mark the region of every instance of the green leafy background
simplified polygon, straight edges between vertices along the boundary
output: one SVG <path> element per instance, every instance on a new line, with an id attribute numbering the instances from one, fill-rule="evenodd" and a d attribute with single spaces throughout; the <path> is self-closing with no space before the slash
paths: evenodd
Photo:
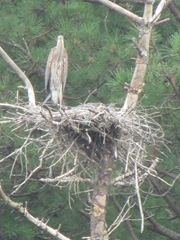
<path id="1" fill-rule="evenodd" d="M 138 38 L 138 26 L 131 23 L 124 17 L 100 5 L 76 0 L 46 0 L 42 1 L 28 0 L 0 0 L 0 44 L 21 69 L 25 72 L 31 81 L 35 89 L 38 103 L 45 99 L 44 82 L 44 74 L 47 57 L 51 48 L 55 46 L 58 35 L 63 34 L 69 58 L 69 69 L 67 83 L 65 91 L 65 103 L 71 107 L 85 102 L 88 97 L 88 102 L 102 102 L 106 104 L 114 104 L 120 108 L 123 104 L 126 94 L 124 87 L 125 82 L 129 83 L 132 77 L 137 53 L 132 42 L 133 37 Z M 158 167 L 166 170 L 179 168 L 180 150 L 179 146 L 180 136 L 180 127 L 179 100 L 166 76 L 174 76 L 176 80 L 176 88 L 180 89 L 180 39 L 179 24 L 167 8 L 163 13 L 162 19 L 170 17 L 170 21 L 155 27 L 152 34 L 150 49 L 150 58 L 143 91 L 138 104 L 146 108 L 156 107 L 161 113 L 159 120 L 165 131 L 169 151 L 164 148 L 164 160 Z M 76 195 L 72 189 L 70 197 L 67 187 L 55 188 L 51 186 L 45 186 L 34 180 L 29 182 L 16 197 L 11 198 L 17 202 L 28 202 L 28 207 L 32 214 L 40 219 L 49 219 L 49 225 L 57 229 L 61 223 L 61 232 L 73 239 L 80 239 L 84 236 L 89 236 L 90 227 L 89 216 L 86 211 L 88 203 L 85 194 Z M 51 237 L 27 221 L 17 213 L 0 201 L 0 239 L 5 240 L 16 239 L 20 240 L 45 239 L 52 239 Z M 19 100 L 27 101 L 27 92 L 22 88 L 18 88 L 24 84 L 2 58 L 0 58 L 0 102 L 15 103 L 17 91 L 19 91 Z M 162 197 L 150 196 L 146 202 L 145 208 L 150 210 L 157 221 L 171 230 L 178 231 L 179 221 L 177 217 L 168 220 L 168 206 Z M 16 134 L 8 126 L 0 125 L 0 144 L 1 148 L 0 157 L 4 156 L 21 145 L 21 138 L 14 141 Z M 18 177 L 10 176 L 11 168 L 9 163 L 3 163 L 0 170 L 0 177 L 6 193 L 10 193 L 13 187 L 18 181 Z M 139 239 L 167 240 L 167 238 L 149 230 L 147 220 L 145 224 L 145 231 L 140 235 L 140 220 L 132 221 L 133 228 Z M 113 239 L 131 239 L 124 222 L 113 234 Z M 116 217 L 118 210 L 110 196 L 107 212 L 107 222 L 109 223 Z M 28 149 L 31 160 L 29 164 L 30 169 L 37 165 L 38 148 L 35 143 Z M 141 16 L 143 11 L 142 5 L 136 4 L 121 4 Z M 178 202 L 180 189 L 177 182 L 170 191 L 171 196 Z M 133 209 L 131 213 L 132 218 L 139 219 L 139 213 L 137 209 Z M 6 113 L 7 109 L 0 109 L 0 117 Z M 117 193 L 117 201 L 121 202 L 121 193 Z M 176 0 L 175 4 L 180 10 L 180 1 Z M 80 190 L 85 190 L 87 186 L 80 184 Z M 14 159 L 9 159 L 10 163 Z M 98 90 L 92 94 L 95 89 Z M 146 185 L 143 190 L 146 191 Z"/>

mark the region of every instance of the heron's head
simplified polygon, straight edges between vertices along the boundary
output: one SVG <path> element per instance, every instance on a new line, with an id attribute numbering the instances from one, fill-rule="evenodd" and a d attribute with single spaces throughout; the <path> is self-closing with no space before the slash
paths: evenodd
<path id="1" fill-rule="evenodd" d="M 64 42 L 64 37 L 61 35 L 60 34 L 57 38 L 57 45 L 60 43 Z"/>

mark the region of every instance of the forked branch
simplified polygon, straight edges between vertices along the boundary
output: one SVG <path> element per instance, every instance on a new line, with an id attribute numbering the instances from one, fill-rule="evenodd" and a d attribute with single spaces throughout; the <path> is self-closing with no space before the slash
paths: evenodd
<path id="1" fill-rule="evenodd" d="M 156 9 L 154 14 L 151 19 L 150 22 L 151 23 L 157 22 L 160 17 L 163 10 L 168 4 L 169 0 L 161 0 Z"/>

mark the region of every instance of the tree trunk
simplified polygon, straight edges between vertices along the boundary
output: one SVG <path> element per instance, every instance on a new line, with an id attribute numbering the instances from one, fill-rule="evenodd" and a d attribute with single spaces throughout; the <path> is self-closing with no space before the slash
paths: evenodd
<path id="1" fill-rule="evenodd" d="M 110 179 L 112 168 L 112 157 L 107 155 L 105 155 L 105 156 L 101 163 L 100 162 L 101 167 L 97 171 L 96 178 L 94 182 L 94 186 L 92 198 L 92 202 L 91 223 L 91 240 L 108 240 L 109 238 L 107 232 L 106 220 L 105 218 L 106 214 L 106 210 L 108 191 L 108 186 L 110 186 Z"/>
<path id="2" fill-rule="evenodd" d="M 136 44 L 135 42 L 135 46 L 137 50 L 138 54 L 138 56 L 136 60 L 136 65 L 132 79 L 130 86 L 128 86 L 128 92 L 123 108 L 124 111 L 135 108 L 138 100 L 139 94 L 141 93 L 145 76 L 149 58 L 149 48 L 150 38 L 152 30 L 152 26 L 153 25 L 149 24 L 149 20 L 151 19 L 153 11 L 153 1 L 148 1 L 145 5 L 143 19 L 144 17 L 144 23 L 140 26 L 138 43 Z"/>

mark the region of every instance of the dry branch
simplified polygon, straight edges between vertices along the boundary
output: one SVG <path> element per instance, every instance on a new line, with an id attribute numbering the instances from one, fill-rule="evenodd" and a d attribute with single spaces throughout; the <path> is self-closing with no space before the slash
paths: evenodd
<path id="1" fill-rule="evenodd" d="M 130 221 L 128 220 L 126 220 L 125 223 L 127 227 L 129 233 L 132 239 L 133 240 L 138 240 L 138 239 L 134 231 Z M 119 211 L 122 211 L 122 206 L 121 208 L 120 204 L 114 196 L 113 199 L 113 200 L 115 204 Z"/>
<path id="2" fill-rule="evenodd" d="M 20 149 L 17 149 L 9 155 L 25 154 L 25 148 L 30 144 L 37 143 L 42 150 L 39 154 L 39 165 L 34 170 L 34 172 L 41 167 L 42 155 L 46 166 L 49 168 L 49 177 L 47 177 L 47 182 L 66 182 L 72 180 L 73 176 L 77 176 L 77 181 L 86 182 L 93 178 L 94 168 L 101 168 L 101 164 L 105 156 L 111 156 L 113 162 L 121 165 L 121 168 L 115 170 L 115 174 L 111 182 L 114 187 L 131 185 L 135 186 L 134 177 L 138 173 L 138 181 L 143 181 L 149 175 L 156 175 L 154 169 L 159 159 L 149 156 L 147 149 L 149 145 L 154 146 L 158 146 L 157 142 L 163 142 L 163 132 L 159 124 L 153 120 L 153 116 L 149 116 L 147 112 L 137 112 L 133 111 L 129 113 L 122 112 L 121 109 L 110 106 L 106 106 L 102 104 L 84 104 L 79 106 L 64 109 L 60 111 L 51 108 L 37 107 L 30 108 L 25 106 L 17 106 L 9 105 L 9 108 L 16 108 L 16 112 L 12 112 L 10 116 L 2 119 L 2 123 L 9 121 L 14 125 L 14 129 L 20 126 L 26 128 L 28 139 Z M 33 136 L 34 131 L 41 131 L 41 137 L 34 139 Z M 60 175 L 56 173 L 56 169 L 60 167 Z M 26 176 L 28 181 L 33 174 L 32 172 L 30 176 Z M 69 163 L 69 168 L 62 167 Z M 135 174 L 135 163 L 138 171 Z M 7 157 L 0 160 L 2 161 L 8 158 Z M 7 108 L 9 104 L 5 104 Z M 26 179 L 22 182 L 26 183 Z M 41 179 L 45 182 L 44 178 Z"/>
<path id="3" fill-rule="evenodd" d="M 138 198 L 139 206 L 141 210 L 142 228 L 143 230 L 143 213 L 140 192 L 140 187 L 148 175 L 159 178 L 156 174 L 155 168 L 159 160 L 149 154 L 149 146 L 156 148 L 163 142 L 164 135 L 160 125 L 153 119 L 157 114 L 149 114 L 143 110 L 127 112 L 113 106 L 106 106 L 100 103 L 90 103 L 80 105 L 76 107 L 65 107 L 58 111 L 50 105 L 32 107 L 16 105 L 0 104 L 12 110 L 0 121 L 0 124 L 8 123 L 12 126 L 17 138 L 17 133 L 22 129 L 24 137 L 20 137 L 23 142 L 19 149 L 15 149 L 9 156 L 14 156 L 15 160 L 12 166 L 11 173 L 12 177 L 20 171 L 22 176 L 12 193 L 19 192 L 21 188 L 34 178 L 46 183 L 62 186 L 69 184 L 70 190 L 73 186 L 74 191 L 79 194 L 79 184 L 86 184 L 89 191 L 94 186 L 100 184 L 102 193 L 103 186 L 105 194 L 100 197 L 94 190 L 92 198 L 92 214 L 94 217 L 94 226 L 98 226 L 95 221 L 102 215 L 96 215 L 100 212 L 105 215 L 105 208 L 98 204 L 100 199 L 104 201 L 104 206 L 106 206 L 106 198 L 114 189 L 129 187 L 131 189 L 129 193 L 133 200 L 136 194 Z M 130 209 L 126 206 L 128 199 L 124 206 L 125 211 L 120 213 L 115 221 L 107 232 L 107 236 L 118 227 L 121 222 L 128 218 L 127 215 Z M 31 160 L 28 151 L 29 146 L 34 152 L 37 148 L 36 160 L 36 164 L 31 171 L 27 171 L 28 164 Z M 0 162 L 8 161 L 8 156 L 0 160 Z M 24 161 L 22 168 L 16 167 L 18 160 L 21 166 Z M 111 186 L 111 191 L 107 193 L 107 186 Z M 24 177 L 22 174 L 25 168 Z"/>
<path id="4" fill-rule="evenodd" d="M 28 92 L 29 104 L 34 106 L 36 105 L 35 100 L 35 96 L 33 87 L 30 81 L 24 73 L 14 62 L 2 48 L 1 46 L 0 49 L 0 54 L 4 59 L 15 71 L 18 75 L 23 81 L 25 85 Z"/>
<path id="5" fill-rule="evenodd" d="M 70 239 L 66 237 L 62 234 L 60 233 L 58 229 L 54 229 L 47 225 L 47 222 L 45 223 L 37 218 L 31 215 L 28 211 L 27 206 L 23 207 L 23 204 L 21 203 L 17 203 L 11 200 L 4 192 L 0 183 L 0 194 L 3 199 L 4 202 L 10 206 L 15 209 L 31 222 L 35 225 L 48 233 L 52 236 L 56 238 L 56 239 L 65 240 L 70 240 Z"/>
<path id="6" fill-rule="evenodd" d="M 161 0 L 156 9 L 155 12 L 150 21 L 151 24 L 157 22 L 160 17 L 163 10 L 168 4 L 169 2 L 169 0 Z"/>
<path id="7" fill-rule="evenodd" d="M 129 18 L 129 20 L 140 25 L 143 24 L 144 21 L 143 18 L 142 18 L 135 14 L 129 11 L 115 3 L 108 0 L 91 0 L 91 2 L 95 2 L 100 3 L 104 5 L 110 9 L 111 10 L 116 11 L 116 12 L 121 14 Z"/>
<path id="8" fill-rule="evenodd" d="M 152 216 L 148 216 L 150 215 L 146 212 L 146 214 L 147 218 L 150 223 L 150 225 L 148 227 L 149 229 L 158 233 L 167 237 L 172 240 L 179 240 L 180 238 L 180 234 L 166 227 L 165 227 L 157 222 Z"/>
<path id="9" fill-rule="evenodd" d="M 170 10 L 174 15 L 177 21 L 180 22 L 180 12 L 176 6 L 172 1 L 173 0 L 169 0 L 169 2 L 168 6 Z"/>

